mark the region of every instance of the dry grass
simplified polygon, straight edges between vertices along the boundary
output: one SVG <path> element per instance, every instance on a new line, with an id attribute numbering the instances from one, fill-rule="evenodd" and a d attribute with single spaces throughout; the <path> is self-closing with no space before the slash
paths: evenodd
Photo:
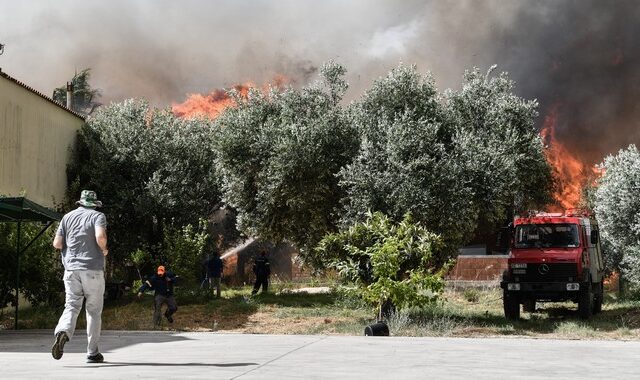
<path id="1" fill-rule="evenodd" d="M 480 337 L 512 335 L 556 339 L 640 339 L 640 303 L 636 301 L 618 301 L 612 295 L 608 295 L 602 312 L 585 322 L 578 318 L 576 305 L 571 303 L 538 303 L 536 311 L 532 313 L 522 312 L 520 321 L 514 322 L 506 320 L 503 315 L 501 289 L 478 289 L 471 298 L 468 290 L 447 290 L 441 303 L 419 310 L 413 310 L 391 318 L 390 323 L 397 319 L 403 322 L 394 327 L 395 335 L 422 336 L 441 336 Z"/>
<path id="2" fill-rule="evenodd" d="M 399 312 L 388 319 L 392 336 L 447 336 L 458 337 L 523 336 L 540 338 L 575 339 L 640 339 L 640 301 L 620 301 L 609 295 L 602 312 L 588 321 L 578 319 L 575 304 L 539 304 L 535 313 L 522 313 L 522 321 L 514 322 L 504 320 L 500 289 L 447 290 L 440 302 L 422 309 Z M 374 310 L 355 301 L 341 298 L 338 294 L 300 294 L 284 292 L 251 297 L 249 288 L 224 290 L 222 299 L 214 299 L 202 294 L 185 292 L 177 295 L 179 309 L 175 316 L 175 322 L 170 325 L 164 320 L 160 329 L 183 331 L 209 331 L 275 334 L 327 334 L 362 335 L 364 327 L 373 321 L 375 314 Z M 103 317 L 103 329 L 114 330 L 152 330 L 153 297 L 149 295 L 138 301 L 133 296 L 117 301 L 106 301 Z M 36 328 L 53 329 L 62 310 L 42 307 L 22 310 L 20 324 L 21 328 Z M 13 327 L 12 313 L 0 316 L 0 329 Z M 84 314 L 78 320 L 78 328 L 85 328 Z"/>

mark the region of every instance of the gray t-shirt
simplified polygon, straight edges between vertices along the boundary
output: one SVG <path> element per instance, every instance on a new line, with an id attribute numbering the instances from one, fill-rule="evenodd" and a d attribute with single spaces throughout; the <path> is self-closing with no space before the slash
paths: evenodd
<path id="1" fill-rule="evenodd" d="M 95 230 L 96 226 L 106 228 L 107 224 L 105 215 L 101 212 L 97 211 L 93 209 L 80 206 L 76 209 L 64 215 L 58 227 L 56 235 L 64 237 L 64 246 L 62 250 L 62 260 L 65 270 L 69 271 L 80 270 L 104 270 L 104 256 L 96 241 Z"/>

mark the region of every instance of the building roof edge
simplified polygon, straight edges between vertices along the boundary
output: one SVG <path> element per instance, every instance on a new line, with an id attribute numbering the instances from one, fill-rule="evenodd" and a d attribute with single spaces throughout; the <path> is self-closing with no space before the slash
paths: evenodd
<path id="1" fill-rule="evenodd" d="M 52 103 L 58 107 L 66 111 L 83 120 L 85 120 L 85 117 L 78 113 L 55 101 L 51 98 L 38 91 L 15 78 L 2 71 L 0 67 L 0 76 L 8 80 L 13 82 L 18 85 L 39 96 L 44 99 Z"/>

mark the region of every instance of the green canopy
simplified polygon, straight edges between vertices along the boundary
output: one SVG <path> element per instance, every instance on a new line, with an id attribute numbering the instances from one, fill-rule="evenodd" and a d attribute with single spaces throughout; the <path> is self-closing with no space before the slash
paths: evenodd
<path id="1" fill-rule="evenodd" d="M 62 215 L 38 204 L 23 197 L 18 197 L 4 198 L 0 197 L 0 222 L 17 222 L 22 221 L 46 223 L 52 221 L 57 221 L 61 220 Z"/>
<path id="2" fill-rule="evenodd" d="M 37 239 L 51 226 L 53 222 L 61 220 L 62 215 L 23 197 L 0 197 L 0 222 L 13 222 L 17 223 L 16 256 L 16 281 L 15 290 L 16 294 L 15 311 L 15 323 L 14 328 L 17 329 L 18 325 L 18 309 L 20 273 L 20 257 L 29 247 Z M 23 222 L 39 222 L 44 224 L 43 229 L 29 243 L 22 247 L 21 240 L 21 226 Z"/>

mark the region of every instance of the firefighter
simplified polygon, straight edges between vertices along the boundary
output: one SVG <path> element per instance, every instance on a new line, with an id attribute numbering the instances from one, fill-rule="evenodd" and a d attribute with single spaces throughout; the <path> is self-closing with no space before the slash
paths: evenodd
<path id="1" fill-rule="evenodd" d="M 210 288 L 215 288 L 215 293 L 217 298 L 221 298 L 221 280 L 223 269 L 223 262 L 218 252 L 214 252 L 207 260 L 205 264 L 206 265 L 207 277 Z"/>
<path id="2" fill-rule="evenodd" d="M 173 293 L 173 288 L 177 278 L 172 272 L 165 272 L 165 267 L 160 265 L 157 269 L 157 273 L 143 283 L 143 284 L 138 291 L 138 298 L 141 298 L 144 292 L 148 289 L 152 289 L 155 291 L 154 298 L 154 307 L 153 321 L 155 326 L 160 326 L 162 304 L 168 305 L 164 314 L 164 315 L 169 323 L 173 323 L 174 320 L 172 316 L 177 310 L 177 305 Z"/>
<path id="3" fill-rule="evenodd" d="M 255 258 L 253 266 L 253 271 L 256 277 L 256 279 L 252 294 L 252 295 L 256 295 L 262 285 L 262 293 L 266 293 L 268 290 L 268 282 L 270 274 L 271 273 L 269 259 L 266 257 L 267 253 L 264 249 L 263 251 L 261 251 L 259 256 Z"/>

